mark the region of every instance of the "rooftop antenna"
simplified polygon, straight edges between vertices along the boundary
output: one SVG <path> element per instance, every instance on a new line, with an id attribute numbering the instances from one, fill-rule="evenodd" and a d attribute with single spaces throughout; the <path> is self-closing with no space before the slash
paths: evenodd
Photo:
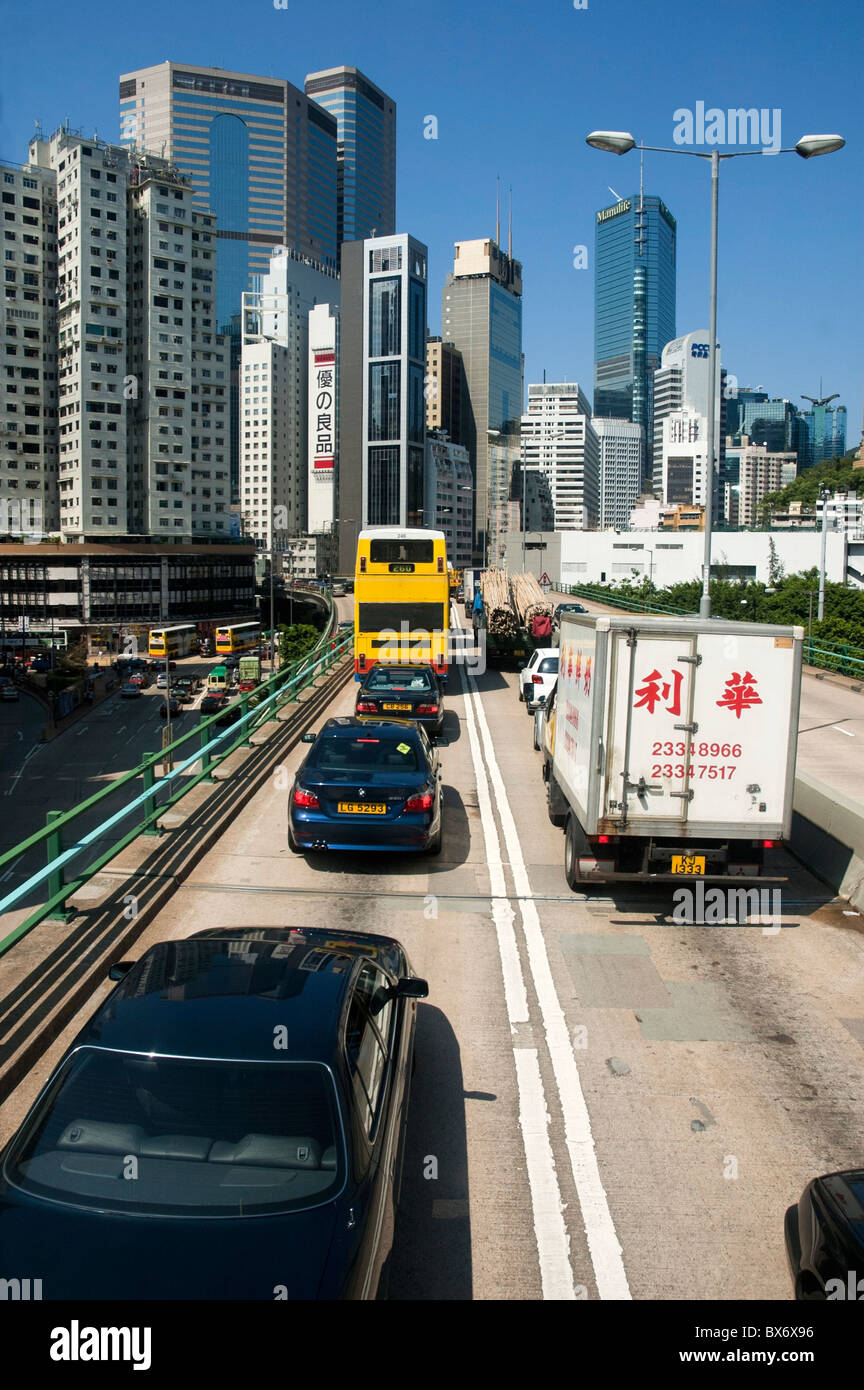
<path id="1" fill-rule="evenodd" d="M 496 175 L 496 245 L 500 245 L 500 175 Z"/>
<path id="2" fill-rule="evenodd" d="M 512 184 L 509 189 L 510 198 L 509 201 L 509 220 L 508 243 L 508 258 L 512 260 L 512 213 L 513 209 L 512 190 Z"/>

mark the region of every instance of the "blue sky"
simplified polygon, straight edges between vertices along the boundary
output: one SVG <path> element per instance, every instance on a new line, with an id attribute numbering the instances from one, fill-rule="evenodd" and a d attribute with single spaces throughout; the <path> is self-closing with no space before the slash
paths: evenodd
<path id="1" fill-rule="evenodd" d="M 514 197 L 514 254 L 523 261 L 526 381 L 577 379 L 593 394 L 593 231 L 595 210 L 638 190 L 638 154 L 618 158 L 588 149 L 583 139 L 594 127 L 629 130 L 646 144 L 671 145 L 677 108 L 780 108 L 784 146 L 806 133 L 839 131 L 848 142 L 842 153 L 804 162 L 793 154 L 732 160 L 721 165 L 718 333 L 724 364 L 740 381 L 792 399 L 837 391 L 849 411 L 848 445 L 860 440 L 864 357 L 861 346 L 862 146 L 861 71 L 864 6 L 803 0 L 687 0 L 591 0 L 580 10 L 569 0 L 502 0 L 493 6 L 438 0 L 432 5 L 292 1 L 277 11 L 271 0 L 152 0 L 143 6 L 90 0 L 86 7 L 54 4 L 7 9 L 0 67 L 0 159 L 23 160 L 37 119 L 50 132 L 64 121 L 110 141 L 118 139 L 117 76 L 124 71 L 170 59 L 287 78 L 302 87 L 306 72 L 346 62 L 359 67 L 396 99 L 398 114 L 397 226 L 426 242 L 430 250 L 429 330 L 440 332 L 440 294 L 455 240 L 494 234 L 496 174 Z M 646 155 L 646 191 L 660 195 L 678 219 L 678 332 L 708 324 L 709 164 L 679 155 Z M 573 247 L 589 246 L 589 270 L 573 269 Z M 437 116 L 438 140 L 424 140 L 424 117 Z"/>

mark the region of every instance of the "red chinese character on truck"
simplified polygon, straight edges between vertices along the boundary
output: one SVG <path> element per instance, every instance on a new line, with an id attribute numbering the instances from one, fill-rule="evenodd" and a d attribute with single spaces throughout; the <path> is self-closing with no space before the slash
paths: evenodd
<path id="1" fill-rule="evenodd" d="M 726 688 L 722 697 L 715 703 L 719 706 L 727 708 L 735 713 L 737 719 L 740 719 L 742 710 L 758 704 L 763 704 L 761 698 L 754 688 L 757 678 L 747 670 L 743 675 L 734 671 L 731 676 L 725 683 Z"/>
<path id="2" fill-rule="evenodd" d="M 678 671 L 673 671 L 671 682 L 664 681 L 661 673 L 656 669 L 644 677 L 644 685 L 636 691 L 637 699 L 634 704 L 634 708 L 647 707 L 649 714 L 653 715 L 656 704 L 671 698 L 672 703 L 666 706 L 667 712 L 674 715 L 681 715 L 681 687 L 684 675 Z"/>

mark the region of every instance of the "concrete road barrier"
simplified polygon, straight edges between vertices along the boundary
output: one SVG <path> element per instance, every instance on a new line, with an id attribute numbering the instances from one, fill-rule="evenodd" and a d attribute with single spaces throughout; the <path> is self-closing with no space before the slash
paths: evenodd
<path id="1" fill-rule="evenodd" d="M 795 855 L 812 871 L 860 910 L 864 901 L 864 804 L 853 800 L 808 773 L 798 772 L 795 781 L 793 820 L 789 846 Z"/>

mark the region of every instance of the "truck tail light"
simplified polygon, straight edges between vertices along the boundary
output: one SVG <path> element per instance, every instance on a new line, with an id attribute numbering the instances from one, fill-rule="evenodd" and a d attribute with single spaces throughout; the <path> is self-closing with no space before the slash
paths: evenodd
<path id="1" fill-rule="evenodd" d="M 363 701 L 357 703 L 356 710 L 357 714 L 364 713 L 377 713 L 377 705 L 373 702 Z"/>
<path id="2" fill-rule="evenodd" d="M 436 715 L 438 712 L 438 704 L 424 704 L 417 706 L 416 711 L 417 715 Z"/>
<path id="3" fill-rule="evenodd" d="M 431 810 L 433 799 L 431 792 L 426 792 L 410 797 L 405 803 L 402 811 L 411 812 L 421 812 Z"/>
<path id="4" fill-rule="evenodd" d="M 610 841 L 610 837 L 604 834 L 596 837 L 596 842 L 599 844 L 608 844 Z"/>
<path id="5" fill-rule="evenodd" d="M 293 795 L 293 801 L 295 805 L 308 809 L 319 808 L 319 800 L 317 795 L 300 787 L 295 787 Z"/>

